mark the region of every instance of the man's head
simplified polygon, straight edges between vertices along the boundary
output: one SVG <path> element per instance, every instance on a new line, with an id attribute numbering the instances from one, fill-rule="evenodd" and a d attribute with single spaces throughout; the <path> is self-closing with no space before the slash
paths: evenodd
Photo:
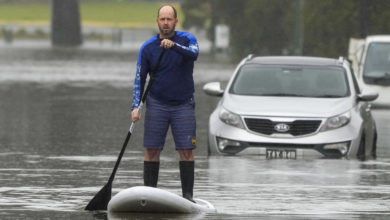
<path id="1" fill-rule="evenodd" d="M 165 5 L 161 7 L 158 9 L 157 22 L 160 32 L 160 37 L 163 38 L 168 38 L 174 35 L 175 27 L 177 23 L 178 22 L 176 9 L 173 6 L 169 5 Z"/>

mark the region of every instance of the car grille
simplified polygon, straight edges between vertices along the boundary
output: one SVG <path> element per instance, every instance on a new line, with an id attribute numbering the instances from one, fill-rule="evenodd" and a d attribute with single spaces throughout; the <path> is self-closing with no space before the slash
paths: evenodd
<path id="1" fill-rule="evenodd" d="M 293 144 L 275 143 L 265 143 L 249 142 L 250 146 L 259 147 L 273 148 L 278 149 L 276 148 L 283 149 L 314 149 L 319 147 L 323 145 L 307 144 Z"/>
<path id="2" fill-rule="evenodd" d="M 270 135 L 275 133 L 282 134 L 280 133 L 286 134 L 290 134 L 294 136 L 306 135 L 312 133 L 316 132 L 320 125 L 322 121 L 320 120 L 297 120 L 290 122 L 282 122 L 272 121 L 268 119 L 250 118 L 245 118 L 245 122 L 249 130 L 259 133 L 267 135 Z M 275 126 L 281 123 L 285 124 L 289 126 L 289 130 L 284 132 L 282 132 L 275 130 Z"/>

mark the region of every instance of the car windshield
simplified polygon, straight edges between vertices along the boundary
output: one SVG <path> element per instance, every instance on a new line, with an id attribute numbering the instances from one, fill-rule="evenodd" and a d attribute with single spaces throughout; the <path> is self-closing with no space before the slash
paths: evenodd
<path id="1" fill-rule="evenodd" d="M 378 78 L 389 77 L 390 73 L 390 43 L 371 43 L 369 47 L 368 48 L 365 62 L 363 74 L 365 77 Z"/>
<path id="2" fill-rule="evenodd" d="M 333 98 L 349 96 L 349 90 L 344 69 L 340 67 L 328 67 L 306 66 L 286 66 L 258 65 L 250 64 L 242 67 L 234 80 L 229 93 L 240 95 L 269 96 L 287 96 L 310 97 Z"/>

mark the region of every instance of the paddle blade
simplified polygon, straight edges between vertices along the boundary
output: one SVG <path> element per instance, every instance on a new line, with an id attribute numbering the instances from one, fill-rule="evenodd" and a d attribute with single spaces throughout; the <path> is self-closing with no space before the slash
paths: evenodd
<path id="1" fill-rule="evenodd" d="M 107 210 L 107 206 L 111 198 L 111 194 L 112 186 L 111 182 L 109 182 L 99 191 L 89 203 L 86 207 L 85 210 L 93 211 L 98 210 Z"/>

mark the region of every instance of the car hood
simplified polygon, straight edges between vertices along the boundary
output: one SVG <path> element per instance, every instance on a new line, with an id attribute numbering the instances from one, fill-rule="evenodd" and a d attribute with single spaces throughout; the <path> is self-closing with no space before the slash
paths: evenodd
<path id="1" fill-rule="evenodd" d="M 329 117 L 344 113 L 353 107 L 353 101 L 351 97 L 339 98 L 317 98 L 295 97 L 282 97 L 260 96 L 242 96 L 229 94 L 225 94 L 221 104 L 228 110 L 237 114 L 243 115 L 262 116 L 287 117 Z"/>

